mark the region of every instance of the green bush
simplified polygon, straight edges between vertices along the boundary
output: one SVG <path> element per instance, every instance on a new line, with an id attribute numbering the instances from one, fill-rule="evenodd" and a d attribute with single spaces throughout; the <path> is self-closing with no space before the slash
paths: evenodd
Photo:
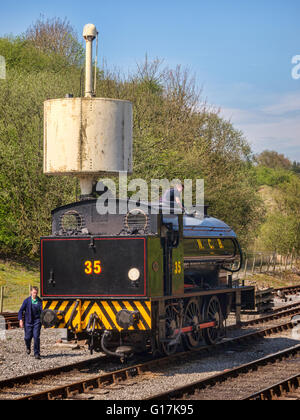
<path id="1" fill-rule="evenodd" d="M 257 191 L 257 183 L 253 178 L 253 167 L 250 147 L 242 133 L 234 128 L 231 123 L 221 118 L 218 112 L 201 103 L 201 96 L 192 77 L 178 65 L 175 69 L 163 68 L 158 60 L 150 62 L 146 59 L 133 75 L 125 77 L 103 70 L 98 72 L 97 96 L 132 100 L 134 110 L 134 178 L 142 178 L 149 182 L 153 178 L 205 179 L 205 196 L 210 204 L 210 213 L 222 219 L 232 226 L 245 243 L 251 241 L 258 226 L 261 204 Z M 76 200 L 77 183 L 73 178 L 47 177 L 43 174 L 43 103 L 46 99 L 64 97 L 66 93 L 73 93 L 76 97 L 82 85 L 81 61 L 54 51 L 46 51 L 35 40 L 23 38 L 0 39 L 0 54 L 6 56 L 8 65 L 7 79 L 0 83 L 0 253 L 36 257 L 39 250 L 39 238 L 51 232 L 51 209 Z"/>

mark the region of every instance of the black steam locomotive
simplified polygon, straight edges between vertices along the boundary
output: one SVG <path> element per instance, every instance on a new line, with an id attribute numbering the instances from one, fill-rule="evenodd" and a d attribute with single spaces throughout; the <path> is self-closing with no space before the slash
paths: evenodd
<path id="1" fill-rule="evenodd" d="M 231 311 L 238 311 L 242 308 L 254 310 L 255 300 L 254 288 L 233 284 L 231 272 L 234 263 L 238 265 L 236 271 L 240 269 L 242 254 L 236 235 L 230 227 L 220 220 L 207 216 L 200 218 L 196 215 L 181 215 L 171 211 L 166 215 L 160 206 L 153 215 L 151 204 L 143 203 L 126 214 L 112 214 L 100 215 L 97 211 L 97 199 L 90 199 L 56 209 L 52 213 L 52 236 L 41 238 L 41 293 L 43 305 L 42 323 L 47 328 L 63 328 L 79 338 L 86 337 L 91 351 L 100 351 L 123 358 L 130 354 L 143 351 L 168 354 L 175 352 L 181 345 L 189 349 L 196 349 L 205 341 L 210 344 L 216 343 L 224 334 L 226 320 Z"/>

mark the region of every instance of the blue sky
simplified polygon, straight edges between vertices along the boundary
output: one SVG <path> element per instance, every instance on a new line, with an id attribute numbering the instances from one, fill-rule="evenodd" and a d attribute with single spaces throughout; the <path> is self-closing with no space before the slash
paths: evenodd
<path id="1" fill-rule="evenodd" d="M 300 0 L 204 0 L 159 0 L 96 1 L 84 2 L 77 0 L 56 0 L 46 1 L 28 0 L 9 2 L 0 1 L 0 36 L 11 33 L 15 35 L 21 33 L 42 14 L 48 17 L 66 17 L 80 34 L 85 23 L 95 23 L 100 33 L 100 55 L 106 59 L 108 67 L 116 66 L 125 72 L 134 69 L 137 63 L 142 62 L 146 53 L 151 58 L 162 58 L 165 64 L 173 67 L 179 64 L 186 66 L 195 74 L 198 85 L 203 87 L 203 97 L 211 104 L 221 108 L 222 115 L 233 122 L 235 127 L 242 130 L 252 146 L 254 152 L 270 149 L 283 153 L 291 159 L 300 161 L 300 79 L 292 79 L 292 57 L 300 54 Z"/>

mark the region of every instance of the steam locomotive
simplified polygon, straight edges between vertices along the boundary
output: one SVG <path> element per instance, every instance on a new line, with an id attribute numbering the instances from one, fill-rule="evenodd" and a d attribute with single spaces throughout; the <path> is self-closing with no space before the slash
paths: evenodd
<path id="1" fill-rule="evenodd" d="M 89 199 L 55 209 L 52 213 L 52 236 L 41 238 L 41 296 L 43 300 L 42 322 L 44 327 L 68 329 L 70 335 L 88 340 L 90 351 L 103 352 L 123 359 L 134 353 L 147 351 L 153 354 L 172 354 L 182 346 L 187 349 L 196 349 L 204 343 L 214 344 L 224 336 L 227 318 L 232 311 L 240 312 L 241 308 L 254 309 L 255 301 L 254 288 L 233 283 L 231 272 L 239 270 L 242 262 L 242 254 L 235 232 L 227 225 L 214 217 L 179 214 L 171 210 L 167 214 L 159 204 L 154 212 L 152 203 L 141 203 L 124 215 L 119 210 L 122 200 L 117 200 L 117 214 L 100 215 L 97 210 L 97 199 Z"/>

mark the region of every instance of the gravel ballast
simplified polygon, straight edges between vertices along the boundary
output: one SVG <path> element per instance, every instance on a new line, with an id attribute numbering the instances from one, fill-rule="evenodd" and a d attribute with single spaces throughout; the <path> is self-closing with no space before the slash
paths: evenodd
<path id="1" fill-rule="evenodd" d="M 24 330 L 20 329 L 9 330 L 5 332 L 6 337 L 5 341 L 0 340 L 0 380 L 28 374 L 33 372 L 52 368 L 92 358 L 99 357 L 99 353 L 92 356 L 86 346 L 77 349 L 72 349 L 72 346 L 62 346 L 57 344 L 61 337 L 61 331 L 52 329 L 41 329 L 41 360 L 35 360 L 33 352 L 33 340 L 32 343 L 32 353 L 27 356 L 24 338 Z"/>

